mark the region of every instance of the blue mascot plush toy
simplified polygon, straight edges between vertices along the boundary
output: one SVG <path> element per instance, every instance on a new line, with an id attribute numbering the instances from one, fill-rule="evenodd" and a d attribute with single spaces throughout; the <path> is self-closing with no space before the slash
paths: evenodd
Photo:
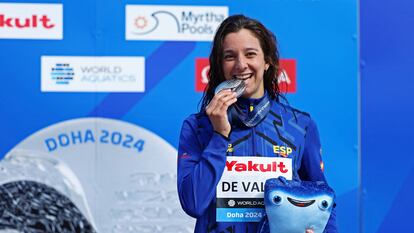
<path id="1" fill-rule="evenodd" d="M 265 182 L 264 198 L 266 214 L 259 226 L 258 233 L 304 233 L 306 229 L 311 229 L 316 233 L 322 233 L 329 219 L 334 202 L 334 192 L 325 182 L 297 181 L 289 181 L 282 177 L 270 179 Z"/>

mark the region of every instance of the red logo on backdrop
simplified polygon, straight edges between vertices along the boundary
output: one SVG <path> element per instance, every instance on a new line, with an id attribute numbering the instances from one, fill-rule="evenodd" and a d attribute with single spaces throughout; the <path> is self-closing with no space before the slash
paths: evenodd
<path id="1" fill-rule="evenodd" d="M 22 18 L 12 17 L 8 17 L 3 14 L 0 14 L 0 28 L 32 28 L 43 27 L 47 29 L 53 28 L 55 25 L 51 23 L 50 22 L 50 18 L 46 15 L 39 16 L 37 15 L 33 15 L 30 17 Z"/>
<path id="2" fill-rule="evenodd" d="M 282 93 L 296 93 L 296 60 L 292 59 L 280 59 L 280 66 L 281 70 L 278 76 L 278 80 L 279 88 Z M 209 64 L 209 60 L 206 58 L 196 58 L 196 70 L 195 68 L 196 73 L 195 88 L 197 92 L 203 92 L 208 83 L 208 72 L 210 68 Z"/>
<path id="3" fill-rule="evenodd" d="M 279 89 L 281 93 L 295 93 L 296 91 L 296 60 L 292 59 L 281 59 L 280 62 L 280 72 L 278 76 L 278 81 Z"/>
<path id="4" fill-rule="evenodd" d="M 208 83 L 208 74 L 210 67 L 209 63 L 209 59 L 205 58 L 196 58 L 196 73 L 195 88 L 197 92 L 203 92 Z"/>

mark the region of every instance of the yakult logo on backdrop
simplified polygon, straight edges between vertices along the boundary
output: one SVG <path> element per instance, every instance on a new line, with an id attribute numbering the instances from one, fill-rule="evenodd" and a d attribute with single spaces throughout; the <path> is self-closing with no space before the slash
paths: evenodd
<path id="1" fill-rule="evenodd" d="M 143 57 L 88 57 L 42 56 L 41 61 L 42 64 L 41 87 L 42 92 L 107 92 L 145 92 L 145 61 Z"/>
<path id="2" fill-rule="evenodd" d="M 32 4 L 10 3 L 0 3 L 0 38 L 15 39 L 62 39 L 63 37 L 62 33 L 63 29 L 63 9 L 62 4 Z"/>
<path id="3" fill-rule="evenodd" d="M 278 80 L 280 91 L 283 93 L 296 93 L 296 60 L 292 59 L 281 59 L 280 62 L 281 70 L 278 76 Z M 196 58 L 196 63 L 195 88 L 197 92 L 204 92 L 205 88 L 208 83 L 208 72 L 210 68 L 209 64 L 209 60 L 206 58 Z"/>
<path id="4" fill-rule="evenodd" d="M 196 41 L 211 41 L 218 26 L 228 15 L 228 7 L 206 6 L 172 6 L 150 5 L 126 5 L 126 40 L 173 40 Z"/>
<path id="5" fill-rule="evenodd" d="M 25 18 L 13 17 L 3 14 L 0 14 L 0 28 L 41 28 L 50 29 L 56 26 L 54 25 L 56 24 L 51 23 L 51 19 L 46 15 L 34 15 L 34 14 L 30 16 Z"/>

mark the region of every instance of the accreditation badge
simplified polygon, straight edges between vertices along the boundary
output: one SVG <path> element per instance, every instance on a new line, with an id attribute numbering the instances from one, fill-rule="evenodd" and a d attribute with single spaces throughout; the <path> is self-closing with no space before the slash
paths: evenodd
<path id="1" fill-rule="evenodd" d="M 292 180 L 292 160 L 288 158 L 272 157 L 228 156 L 223 174 L 217 186 L 216 221 L 219 222 L 259 222 L 265 213 L 264 202 L 264 186 L 267 179 L 283 176 L 288 180 Z"/>

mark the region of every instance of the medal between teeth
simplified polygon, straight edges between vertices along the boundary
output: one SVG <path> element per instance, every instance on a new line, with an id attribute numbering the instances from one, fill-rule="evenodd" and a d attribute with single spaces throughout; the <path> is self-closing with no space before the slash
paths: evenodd
<path id="1" fill-rule="evenodd" d="M 246 88 L 246 84 L 245 86 L 244 80 L 234 78 L 229 80 L 228 80 L 221 83 L 217 86 L 215 90 L 215 94 L 216 94 L 222 90 L 227 89 L 229 89 L 237 94 L 237 98 L 241 96 L 245 90 Z"/>

